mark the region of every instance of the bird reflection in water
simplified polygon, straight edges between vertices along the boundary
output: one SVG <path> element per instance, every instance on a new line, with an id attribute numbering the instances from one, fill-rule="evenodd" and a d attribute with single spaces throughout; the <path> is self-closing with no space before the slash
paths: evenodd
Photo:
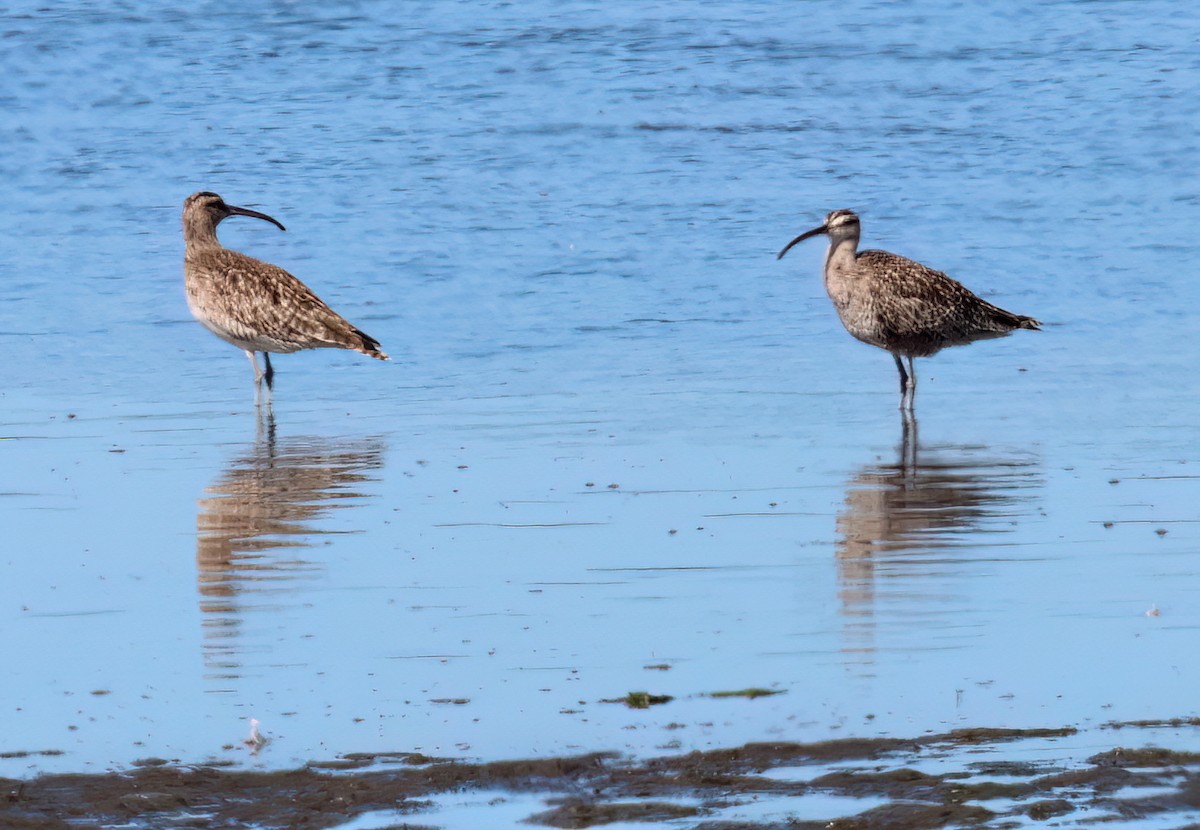
<path id="1" fill-rule="evenodd" d="M 950 445 L 920 447 L 915 418 L 905 418 L 896 462 L 879 462 L 865 466 L 848 482 L 844 506 L 837 515 L 837 564 L 842 615 L 847 618 L 847 652 L 874 652 L 874 624 L 885 594 L 892 611 L 915 617 L 937 612 L 929 607 L 933 594 L 944 587 L 946 581 L 997 555 L 981 549 L 1007 544 L 1020 519 L 1035 511 L 1036 491 L 1045 485 L 1038 457 L 1022 452 L 999 452 L 986 446 Z"/>
<path id="2" fill-rule="evenodd" d="M 321 536 L 333 532 L 318 525 L 333 509 L 354 506 L 369 495 L 364 487 L 377 479 L 372 474 L 383 466 L 384 443 L 380 438 L 334 439 L 307 437 L 276 441 L 273 418 L 262 420 L 256 442 L 231 460 L 220 477 L 198 501 L 197 538 L 198 587 L 204 630 L 206 668 L 212 678 L 240 677 L 245 643 L 238 642 L 248 613 L 281 609 L 281 598 L 321 571 L 321 564 L 301 552 L 316 546 Z"/>

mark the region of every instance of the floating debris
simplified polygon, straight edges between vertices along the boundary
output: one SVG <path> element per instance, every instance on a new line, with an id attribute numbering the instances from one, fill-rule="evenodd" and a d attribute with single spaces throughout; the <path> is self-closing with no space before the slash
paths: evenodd
<path id="1" fill-rule="evenodd" d="M 634 691 L 621 698 L 611 699 L 601 699 L 601 703 L 622 703 L 630 708 L 639 709 L 647 709 L 651 706 L 664 704 L 674 700 L 673 696 L 667 695 L 654 695 L 644 691 Z"/>
<path id="2" fill-rule="evenodd" d="M 720 699 L 725 698 L 741 697 L 749 699 L 783 694 L 786 690 L 778 689 L 770 689 L 752 687 L 740 690 L 720 691 L 708 693 L 708 697 Z"/>
<path id="3" fill-rule="evenodd" d="M 256 754 L 261 748 L 270 743 L 271 739 L 260 732 L 260 721 L 255 718 L 249 718 L 250 729 L 249 734 L 243 743 L 251 748 L 251 754 Z"/>

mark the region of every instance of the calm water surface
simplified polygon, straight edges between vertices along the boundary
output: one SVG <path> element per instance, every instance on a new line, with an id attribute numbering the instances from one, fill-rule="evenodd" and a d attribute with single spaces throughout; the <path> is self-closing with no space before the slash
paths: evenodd
<path id="1" fill-rule="evenodd" d="M 487 759 L 609 749 L 641 755 L 761 740 L 916 734 L 960 726 L 1057 726 L 1196 714 L 1200 623 L 1197 332 L 1199 12 L 1175 3 L 1066 2 L 986 8 L 929 0 L 918 3 L 719 3 L 650 5 L 386 3 L 17 4 L 0 12 L 0 173 L 6 183 L 0 305 L 0 629 L 6 634 L 0 753 L 63 753 L 6 757 L 0 775 L 107 768 L 150 756 L 282 766 L 350 751 L 390 750 Z M 1046 321 L 1045 329 L 920 361 L 919 434 L 903 435 L 891 359 L 844 334 L 822 289 L 817 240 L 776 263 L 778 248 L 837 206 L 861 211 L 865 245 L 898 251 L 949 272 L 998 304 Z M 221 227 L 224 244 L 287 267 L 385 346 L 391 365 L 328 351 L 279 358 L 273 423 L 256 416 L 246 359 L 190 320 L 181 289 L 180 203 L 201 188 L 274 215 L 289 231 L 235 218 Z M 644 711 L 609 702 L 634 690 L 675 698 Z M 254 757 L 242 743 L 253 716 L 274 740 Z M 783 692 L 755 700 L 709 696 L 750 686 Z"/>

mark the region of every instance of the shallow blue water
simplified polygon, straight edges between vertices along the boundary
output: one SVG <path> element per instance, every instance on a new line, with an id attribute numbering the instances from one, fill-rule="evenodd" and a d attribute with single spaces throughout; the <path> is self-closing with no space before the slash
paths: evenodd
<path id="1" fill-rule="evenodd" d="M 876 3 L 591 5 L 351 4 L 76 4 L 8 9 L 0 19 L 0 173 L 8 184 L 1 243 L 0 620 L 7 648 L 2 752 L 63 750 L 5 760 L 0 773 L 103 768 L 147 756 L 284 765 L 347 751 L 391 750 L 490 758 L 604 748 L 638 753 L 850 734 L 908 735 L 955 725 L 1038 726 L 1195 714 L 1197 601 L 1196 287 L 1198 12 L 1167 3 L 1028 3 L 996 11 L 931 0 L 902 6 Z M 819 282 L 823 246 L 813 240 L 776 262 L 778 248 L 837 206 L 861 212 L 865 243 L 923 260 L 1046 328 L 920 361 L 918 464 L 903 464 L 893 362 L 843 333 Z M 191 321 L 182 294 L 181 200 L 203 188 L 274 215 L 289 232 L 240 218 L 221 225 L 224 244 L 286 267 L 385 346 L 392 364 L 331 352 L 279 357 L 273 430 L 257 421 L 246 359 Z M 644 712 L 602 702 L 639 689 L 676 698 Z M 252 759 L 241 742 L 253 716 L 275 740 Z M 786 692 L 752 701 L 704 696 L 750 685 Z"/>

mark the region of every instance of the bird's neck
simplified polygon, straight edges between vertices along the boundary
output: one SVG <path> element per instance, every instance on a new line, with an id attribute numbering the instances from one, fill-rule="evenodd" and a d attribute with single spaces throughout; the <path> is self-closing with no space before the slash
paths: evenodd
<path id="1" fill-rule="evenodd" d="M 858 239 L 854 237 L 842 238 L 831 242 L 826 255 L 825 266 L 826 273 L 851 270 L 856 264 Z"/>
<path id="2" fill-rule="evenodd" d="M 207 222 L 197 222 L 185 225 L 184 231 L 185 241 L 185 256 L 192 256 L 203 251 L 222 247 L 217 238 L 215 226 Z"/>

